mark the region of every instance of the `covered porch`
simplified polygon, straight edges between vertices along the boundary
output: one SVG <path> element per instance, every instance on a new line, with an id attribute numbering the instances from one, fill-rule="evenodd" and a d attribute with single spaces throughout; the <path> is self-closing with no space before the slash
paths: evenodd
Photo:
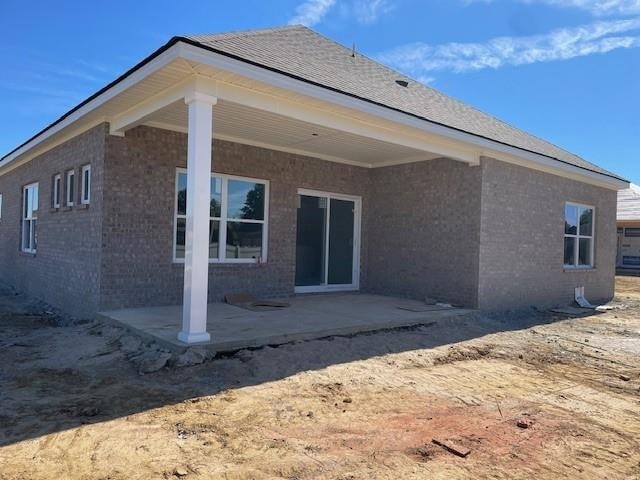
<path id="1" fill-rule="evenodd" d="M 338 335 L 350 335 L 363 332 L 430 324 L 436 321 L 454 320 L 458 317 L 468 314 L 472 310 L 434 305 L 427 305 L 423 302 L 378 295 L 351 293 L 334 293 L 319 295 L 304 295 L 285 299 L 291 305 L 285 308 L 255 311 L 224 303 L 208 304 L 206 329 L 212 335 L 209 340 L 200 344 L 218 353 L 268 345 L 274 345 Z M 102 312 L 98 315 L 102 320 L 120 325 L 149 340 L 153 340 L 174 351 L 181 351 L 189 345 L 176 338 L 176 332 L 180 329 L 182 321 L 182 306 L 171 306 L 149 307 L 122 309 Z"/>
<path id="2" fill-rule="evenodd" d="M 212 344 L 217 349 L 228 349 L 329 335 L 410 324 L 425 317 L 414 312 L 401 311 L 390 305 L 398 302 L 378 299 L 372 306 L 367 307 L 365 297 L 357 297 L 362 308 L 354 311 L 341 296 L 334 299 L 347 310 L 331 313 L 330 299 L 296 299 L 289 310 L 282 312 L 243 312 L 224 305 L 209 306 L 212 223 L 220 227 L 220 244 L 219 263 L 229 263 L 225 248 L 229 248 L 227 232 L 231 222 L 226 204 L 231 202 L 227 184 L 222 183 L 223 213 L 211 215 L 214 196 L 209 175 L 217 170 L 214 140 L 222 140 L 306 156 L 333 163 L 339 163 L 367 168 L 428 160 L 445 156 L 470 165 L 477 165 L 478 155 L 418 131 L 404 132 L 391 122 L 374 122 L 372 118 L 366 119 L 343 107 L 337 110 L 324 101 L 273 87 L 266 91 L 264 83 L 240 81 L 240 76 L 218 80 L 220 70 L 198 64 L 198 72 L 112 118 L 110 122 L 111 135 L 126 136 L 128 131 L 139 126 L 187 133 L 186 192 L 184 218 L 184 245 L 177 262 L 184 263 L 184 291 L 182 307 L 157 307 L 109 312 L 109 317 L 177 345 L 194 344 Z M 318 257 L 322 263 L 317 280 L 309 280 L 316 272 L 305 272 L 304 280 L 296 279 L 295 292 L 358 290 L 360 275 L 360 197 L 299 189 L 298 194 L 303 209 L 328 204 L 333 208 L 331 220 L 325 213 L 326 223 L 315 229 L 323 235 Z M 269 244 L 284 241 L 268 232 L 269 208 L 269 178 L 263 182 L 263 215 L 247 221 L 261 224 L 261 242 L 252 258 L 232 259 L 233 263 L 268 264 Z M 328 243 L 341 257 L 331 261 Z M 366 308 L 385 306 L 387 311 L 366 312 Z M 328 231 L 338 232 L 338 224 L 342 227 L 338 238 Z M 341 207 L 342 218 L 334 219 Z M 314 301 L 322 305 L 318 314 Z M 310 198 L 310 207 L 303 202 Z"/>

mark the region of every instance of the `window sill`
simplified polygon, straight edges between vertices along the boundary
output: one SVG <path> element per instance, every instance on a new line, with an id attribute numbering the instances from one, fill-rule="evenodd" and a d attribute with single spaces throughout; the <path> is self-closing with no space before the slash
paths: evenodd
<path id="1" fill-rule="evenodd" d="M 260 263 L 255 260 L 251 259 L 240 259 L 233 261 L 225 260 L 227 261 L 209 260 L 209 265 L 232 266 L 245 265 L 249 265 L 249 266 L 253 265 L 258 266 L 267 265 L 268 262 L 264 261 Z M 181 266 L 185 264 L 185 262 L 183 259 L 177 260 L 175 259 L 171 262 L 175 265 L 179 265 Z"/>
<path id="2" fill-rule="evenodd" d="M 593 267 L 565 267 L 564 266 L 563 271 L 567 273 L 586 272 L 597 272 L 597 268 Z"/>
<path id="3" fill-rule="evenodd" d="M 21 250 L 20 251 L 19 249 L 18 254 L 22 256 L 35 258 L 37 254 L 36 252 L 29 252 Z"/>
<path id="4" fill-rule="evenodd" d="M 77 205 L 76 209 L 85 209 L 85 210 L 89 208 L 89 204 L 87 203 L 85 204 L 81 204 Z"/>

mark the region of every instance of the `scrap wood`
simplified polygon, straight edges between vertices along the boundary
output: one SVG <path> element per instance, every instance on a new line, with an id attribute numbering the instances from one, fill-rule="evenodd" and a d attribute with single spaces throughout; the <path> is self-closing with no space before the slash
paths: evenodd
<path id="1" fill-rule="evenodd" d="M 449 452 L 453 454 L 462 458 L 466 458 L 471 451 L 467 448 L 460 445 L 453 441 L 449 440 L 441 440 L 433 438 L 431 442 L 443 448 Z"/>
<path id="2" fill-rule="evenodd" d="M 412 304 L 410 305 L 397 305 L 396 307 L 399 309 L 415 312 L 439 311 L 451 309 L 452 307 L 443 306 L 439 305 L 416 305 Z"/>
<path id="3" fill-rule="evenodd" d="M 225 302 L 232 305 L 244 308 L 255 307 L 263 307 L 282 308 L 289 307 L 290 303 L 271 300 L 259 299 L 252 295 L 246 292 L 239 292 L 237 293 L 225 293 L 224 298 Z"/>

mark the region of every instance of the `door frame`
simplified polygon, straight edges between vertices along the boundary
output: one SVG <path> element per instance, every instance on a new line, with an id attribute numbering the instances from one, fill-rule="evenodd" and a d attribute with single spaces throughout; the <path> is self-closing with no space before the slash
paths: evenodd
<path id="1" fill-rule="evenodd" d="M 297 196 L 302 195 L 328 199 L 325 238 L 325 244 L 327 251 L 325 263 L 325 279 L 327 274 L 328 262 L 330 207 L 331 199 L 350 201 L 354 202 L 354 221 L 353 244 L 353 256 L 352 283 L 348 284 L 299 286 L 294 286 L 295 293 L 310 293 L 340 291 L 350 291 L 359 290 L 360 278 L 361 227 L 362 197 L 360 196 L 342 194 L 331 192 L 299 188 L 297 191 Z"/>

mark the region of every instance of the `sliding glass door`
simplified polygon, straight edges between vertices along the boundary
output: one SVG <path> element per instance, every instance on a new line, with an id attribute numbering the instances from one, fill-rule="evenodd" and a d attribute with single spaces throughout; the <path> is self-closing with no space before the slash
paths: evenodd
<path id="1" fill-rule="evenodd" d="M 358 288 L 359 268 L 360 198 L 356 197 L 305 190 L 300 190 L 298 197 L 296 246 L 296 292 L 311 292 L 337 290 L 352 290 Z"/>

